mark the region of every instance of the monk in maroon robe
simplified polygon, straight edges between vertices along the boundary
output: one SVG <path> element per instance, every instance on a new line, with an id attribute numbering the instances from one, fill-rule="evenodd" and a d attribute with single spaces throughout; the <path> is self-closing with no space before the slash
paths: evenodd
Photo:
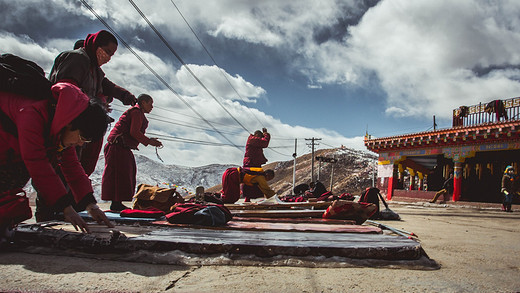
<path id="1" fill-rule="evenodd" d="M 104 148 L 105 162 L 105 167 L 102 179 L 102 200 L 112 201 L 110 209 L 114 211 L 119 211 L 129 208 L 122 204 L 122 201 L 131 201 L 135 192 L 136 180 L 136 165 L 134 156 L 132 150 L 137 148 L 139 144 L 150 145 L 157 147 L 162 146 L 162 143 L 155 138 L 149 138 L 144 134 L 149 123 L 144 114 L 150 113 L 153 108 L 153 99 L 149 95 L 143 94 L 138 97 L 138 104 L 123 113 L 107 138 L 107 142 Z"/>
<path id="2" fill-rule="evenodd" d="M 263 131 L 257 130 L 254 134 L 250 134 L 246 143 L 245 152 L 243 162 L 243 167 L 260 167 L 268 161 L 263 152 L 263 148 L 267 148 L 269 144 L 270 140 L 270 135 L 265 127 L 261 130 Z"/>

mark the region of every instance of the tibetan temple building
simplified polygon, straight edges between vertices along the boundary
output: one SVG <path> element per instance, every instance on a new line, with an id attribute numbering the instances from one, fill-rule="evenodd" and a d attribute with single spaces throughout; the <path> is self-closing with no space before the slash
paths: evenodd
<path id="1" fill-rule="evenodd" d="M 391 200 L 394 196 L 432 198 L 435 191 L 440 190 L 444 181 L 453 173 L 453 201 L 501 202 L 501 179 L 506 166 L 512 165 L 518 175 L 520 159 L 520 97 L 504 100 L 496 100 L 489 103 L 470 106 L 462 106 L 453 110 L 453 124 L 451 128 L 387 137 L 373 138 L 367 135 L 364 142 L 367 149 L 378 154 L 378 174 L 377 187 Z"/>

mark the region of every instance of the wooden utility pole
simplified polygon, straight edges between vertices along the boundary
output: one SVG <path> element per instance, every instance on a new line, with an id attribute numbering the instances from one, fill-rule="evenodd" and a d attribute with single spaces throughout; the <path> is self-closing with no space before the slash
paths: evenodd
<path id="1" fill-rule="evenodd" d="M 293 184 L 292 186 L 294 191 L 295 184 L 296 176 L 295 174 L 296 170 L 296 166 L 297 150 L 297 139 L 295 139 L 295 149 L 293 155 L 292 155 L 294 160 L 293 161 Z"/>
<path id="2" fill-rule="evenodd" d="M 313 138 L 307 139 L 304 140 L 310 140 L 311 142 L 312 143 L 306 145 L 310 145 L 312 148 L 311 165 L 311 182 L 314 182 L 314 155 L 315 145 L 319 145 L 318 143 L 314 143 L 316 142 L 314 141 L 321 140 L 321 138 L 317 138 L 311 137 Z"/>
<path id="3" fill-rule="evenodd" d="M 333 181 L 334 171 L 334 165 L 337 161 L 334 154 L 333 158 L 328 157 L 316 156 L 316 161 L 317 159 L 320 163 L 320 169 L 321 167 L 321 162 L 323 162 L 332 163 L 331 172 L 330 185 L 330 189 L 328 189 L 332 192 Z"/>

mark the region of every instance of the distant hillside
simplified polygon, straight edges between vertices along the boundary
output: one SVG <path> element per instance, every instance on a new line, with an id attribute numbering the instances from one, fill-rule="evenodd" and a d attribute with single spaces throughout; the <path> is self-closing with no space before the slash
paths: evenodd
<path id="1" fill-rule="evenodd" d="M 315 156 L 330 157 L 334 157 L 338 160 L 334 165 L 333 185 L 332 190 L 334 194 L 340 194 L 344 192 L 355 194 L 359 194 L 366 188 L 372 186 L 372 177 L 377 160 L 377 156 L 367 152 L 354 150 L 353 149 L 326 149 L 315 152 Z M 270 186 L 280 195 L 292 194 L 293 168 L 293 160 L 281 162 L 275 162 L 265 165 L 263 169 L 271 169 L 275 170 L 275 178 L 269 182 Z M 311 175 L 312 157 L 310 153 L 296 158 L 296 170 L 295 175 L 296 181 L 296 185 L 304 183 L 308 184 L 311 180 Z M 332 163 L 322 163 L 319 173 L 319 180 L 330 190 Z M 318 173 L 319 162 L 315 160 L 314 165 L 314 174 L 317 179 Z M 221 189 L 220 184 L 206 190 L 215 192 Z"/>
<path id="2" fill-rule="evenodd" d="M 171 184 L 179 186 L 178 190 L 182 192 L 193 192 L 197 186 L 204 186 L 208 192 L 220 192 L 222 175 L 227 168 L 238 166 L 213 164 L 199 167 L 189 167 L 173 165 L 165 165 L 141 155 L 136 155 L 137 171 L 137 184 L 143 183 L 152 185 Z M 358 194 L 366 188 L 372 186 L 372 174 L 377 157 L 371 153 L 349 149 L 328 149 L 315 152 L 315 156 L 334 157 L 338 160 L 334 165 L 333 187 L 332 191 L 336 194 L 347 192 L 354 194 Z M 293 160 L 281 162 L 275 162 L 265 165 L 263 169 L 274 169 L 276 175 L 274 179 L 269 182 L 272 188 L 280 195 L 290 194 L 292 189 L 293 171 Z M 307 154 L 297 158 L 296 184 L 309 183 L 311 175 L 311 154 Z M 315 178 L 319 177 L 326 187 L 330 189 L 332 163 L 323 163 L 318 173 L 319 162 L 315 160 Z M 102 155 L 91 177 L 96 197 L 100 200 L 101 188 L 101 179 L 104 166 L 104 159 Z"/>

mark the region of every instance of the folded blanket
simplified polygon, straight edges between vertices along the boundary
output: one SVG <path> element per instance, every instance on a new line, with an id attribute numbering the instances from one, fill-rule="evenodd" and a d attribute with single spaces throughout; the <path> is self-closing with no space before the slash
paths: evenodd
<path id="1" fill-rule="evenodd" d="M 150 207 L 149 208 L 143 209 L 126 209 L 121 211 L 120 214 L 121 217 L 146 218 L 152 218 L 156 219 L 160 218 L 165 215 L 165 212 L 156 208 Z"/>

